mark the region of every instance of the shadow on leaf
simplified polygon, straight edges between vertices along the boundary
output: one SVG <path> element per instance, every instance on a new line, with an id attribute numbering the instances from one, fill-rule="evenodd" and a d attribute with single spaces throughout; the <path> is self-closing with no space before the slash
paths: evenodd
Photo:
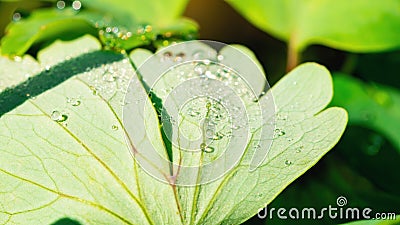
<path id="1" fill-rule="evenodd" d="M 85 72 L 89 68 L 96 68 L 102 65 L 117 61 L 122 60 L 124 56 L 110 51 L 97 51 L 88 53 L 69 60 L 64 61 L 47 70 L 43 71 L 14 87 L 7 89 L 0 93 L 0 117 L 10 111 L 22 104 L 30 98 L 38 95 L 58 85 L 73 76 Z"/>

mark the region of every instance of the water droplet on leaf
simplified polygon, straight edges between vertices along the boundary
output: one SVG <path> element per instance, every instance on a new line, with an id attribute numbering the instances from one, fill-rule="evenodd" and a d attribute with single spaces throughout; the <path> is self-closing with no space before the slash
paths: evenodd
<path id="1" fill-rule="evenodd" d="M 112 127 L 111 127 L 113 131 L 116 131 L 120 128 L 116 125 L 112 125 Z"/>
<path id="2" fill-rule="evenodd" d="M 278 128 L 279 129 L 275 129 L 275 133 L 277 136 L 281 136 L 285 135 L 285 132 L 282 130 Z"/>
<path id="3" fill-rule="evenodd" d="M 207 68 L 207 66 L 203 63 L 199 63 L 195 66 L 194 70 L 197 74 L 201 75 L 204 74 Z"/>
<path id="4" fill-rule="evenodd" d="M 58 122 L 63 122 L 67 120 L 68 118 L 68 116 L 56 110 L 52 112 L 51 117 L 52 120 Z"/>
<path id="5" fill-rule="evenodd" d="M 73 9 L 76 10 L 80 10 L 82 6 L 81 2 L 77 0 L 75 1 L 73 1 L 72 6 Z"/>
<path id="6" fill-rule="evenodd" d="M 64 1 L 57 1 L 56 6 L 58 9 L 64 9 L 66 4 L 65 3 Z"/>
<path id="7" fill-rule="evenodd" d="M 203 143 L 200 145 L 200 148 L 203 152 L 210 153 L 214 152 L 214 148 L 206 145 L 207 144 Z"/>
<path id="8" fill-rule="evenodd" d="M 13 14 L 12 20 L 15 22 L 17 22 L 21 20 L 21 18 L 22 18 L 20 13 L 17 12 Z"/>

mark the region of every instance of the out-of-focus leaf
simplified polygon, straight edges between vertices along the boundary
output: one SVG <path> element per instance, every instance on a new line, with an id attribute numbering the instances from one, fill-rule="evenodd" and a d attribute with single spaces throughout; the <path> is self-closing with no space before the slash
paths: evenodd
<path id="1" fill-rule="evenodd" d="M 90 34 L 97 35 L 97 31 L 95 27 L 95 23 L 103 18 L 100 14 L 85 12 L 78 12 L 71 9 L 60 10 L 54 9 L 43 9 L 35 11 L 27 18 L 17 22 L 10 23 L 6 30 L 6 34 L 1 41 L 2 54 L 9 55 L 23 55 L 34 43 L 43 42 L 47 40 L 64 39 L 72 39 L 85 34 Z"/>
<path id="2" fill-rule="evenodd" d="M 154 1 L 138 1 L 134 2 L 130 1 L 114 1 L 100 0 L 98 1 L 82 1 L 83 5 L 81 10 L 74 10 L 71 6 L 61 10 L 57 9 L 42 9 L 34 11 L 27 18 L 23 18 L 19 21 L 10 23 L 7 29 L 6 34 L 1 43 L 2 49 L 2 54 L 9 55 L 21 55 L 27 51 L 33 44 L 60 39 L 67 40 L 75 38 L 84 34 L 98 35 L 102 43 L 109 49 L 121 50 L 133 48 L 154 43 L 155 47 L 168 45 L 175 41 L 190 40 L 194 39 L 197 35 L 198 26 L 195 22 L 189 19 L 181 17 L 181 13 L 186 5 L 186 0 Z M 167 9 L 164 5 L 168 5 Z"/>
<path id="3" fill-rule="evenodd" d="M 400 93 L 395 89 L 387 86 L 376 84 L 367 84 L 350 76 L 341 74 L 335 74 L 334 79 L 334 84 L 335 96 L 331 104 L 334 105 L 341 106 L 347 109 L 349 113 L 349 124 L 358 124 L 378 131 L 387 137 L 396 147 L 400 151 L 400 134 L 399 130 L 400 124 Z"/>
<path id="4" fill-rule="evenodd" d="M 105 12 L 111 12 L 115 17 L 120 19 L 126 22 L 131 27 L 135 27 L 139 24 L 149 24 L 154 26 L 159 27 L 169 26 L 179 19 L 185 8 L 188 0 L 170 0 L 154 1 L 132 0 L 127 1 L 123 0 L 81 0 L 82 4 L 85 6 Z"/>
<path id="5" fill-rule="evenodd" d="M 399 78 L 400 52 L 399 50 L 395 51 L 375 53 L 371 54 L 366 54 L 354 55 L 355 60 L 356 64 L 354 69 L 350 72 L 366 80 L 376 82 L 394 87 L 400 90 L 400 82 L 398 82 Z"/>
<path id="6" fill-rule="evenodd" d="M 379 51 L 396 48 L 400 47 L 400 12 L 400 2 L 396 0 L 378 1 L 373 1 L 355 0 L 351 1 L 341 0 L 324 0 L 326 1 L 312 0 L 301 1 L 293 0 L 228 0 L 228 2 L 253 24 L 266 32 L 270 33 L 280 39 L 290 42 L 291 47 L 297 51 L 301 51 L 307 46 L 311 44 L 322 44 L 335 48 L 355 52 L 368 52 Z"/>

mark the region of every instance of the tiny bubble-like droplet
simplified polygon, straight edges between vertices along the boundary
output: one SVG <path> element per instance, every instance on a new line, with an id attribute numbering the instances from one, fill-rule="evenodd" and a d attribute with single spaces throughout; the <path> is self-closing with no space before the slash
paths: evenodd
<path id="1" fill-rule="evenodd" d="M 80 1 L 76 0 L 74 2 L 73 0 L 72 7 L 74 10 L 80 10 L 82 6 L 82 3 Z"/>
<path id="2" fill-rule="evenodd" d="M 285 132 L 283 130 L 279 129 L 275 129 L 275 133 L 277 136 L 281 136 L 285 135 Z"/>
<path id="3" fill-rule="evenodd" d="M 54 121 L 59 122 L 63 122 L 67 120 L 68 116 L 63 114 L 60 112 L 56 110 L 54 110 L 51 115 L 51 119 Z"/>
<path id="4" fill-rule="evenodd" d="M 13 14 L 12 19 L 15 23 L 16 22 L 20 20 L 21 20 L 21 14 L 17 12 Z"/>
<path id="5" fill-rule="evenodd" d="M 216 132 L 213 137 L 213 140 L 221 140 L 224 136 L 222 133 Z"/>
<path id="6" fill-rule="evenodd" d="M 288 166 L 292 165 L 292 162 L 290 160 L 286 160 L 285 163 L 286 166 Z"/>
<path id="7" fill-rule="evenodd" d="M 200 146 L 200 148 L 203 152 L 210 153 L 214 152 L 214 148 L 206 145 L 205 143 L 201 143 Z"/>
<path id="8" fill-rule="evenodd" d="M 58 9 L 64 9 L 66 4 L 65 3 L 64 1 L 57 1 L 56 6 Z"/>
<path id="9" fill-rule="evenodd" d="M 302 151 L 304 147 L 302 146 L 301 146 L 296 149 L 296 153 L 298 153 L 302 152 Z"/>
<path id="10" fill-rule="evenodd" d="M 111 127 L 113 131 L 115 131 L 119 129 L 120 128 L 116 125 L 112 125 L 112 127 Z"/>
<path id="11" fill-rule="evenodd" d="M 71 105 L 74 106 L 79 106 L 81 103 L 81 101 L 76 99 L 72 101 Z"/>
<path id="12" fill-rule="evenodd" d="M 207 67 L 204 63 L 200 63 L 196 65 L 194 69 L 195 72 L 200 75 L 204 74 L 207 68 Z"/>

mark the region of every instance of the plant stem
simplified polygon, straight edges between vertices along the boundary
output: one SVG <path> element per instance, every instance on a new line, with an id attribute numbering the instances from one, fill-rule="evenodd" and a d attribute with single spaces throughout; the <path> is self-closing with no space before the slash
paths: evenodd
<path id="1" fill-rule="evenodd" d="M 288 44 L 287 55 L 287 59 L 286 72 L 288 72 L 290 71 L 298 65 L 299 61 L 299 53 L 296 49 L 293 42 L 294 38 L 292 37 L 291 37 Z"/>

